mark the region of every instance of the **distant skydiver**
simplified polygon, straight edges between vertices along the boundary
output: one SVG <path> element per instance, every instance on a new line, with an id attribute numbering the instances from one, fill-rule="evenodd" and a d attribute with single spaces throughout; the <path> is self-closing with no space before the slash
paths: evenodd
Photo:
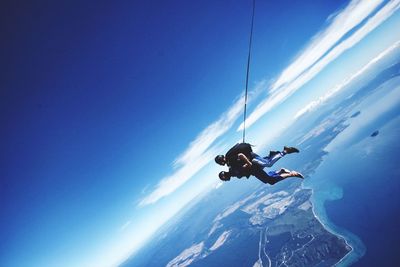
<path id="1" fill-rule="evenodd" d="M 215 157 L 215 162 L 220 165 L 224 166 L 225 164 L 229 167 L 229 172 L 221 171 L 219 174 L 219 178 L 224 181 L 228 181 L 232 177 L 242 178 L 245 175 L 248 179 L 251 174 L 263 182 L 272 185 L 289 177 L 295 177 L 304 178 L 299 172 L 287 170 L 283 168 L 277 171 L 271 171 L 267 173 L 262 168 L 273 166 L 276 162 L 287 154 L 296 153 L 300 152 L 297 148 L 285 146 L 282 152 L 278 151 L 270 151 L 269 155 L 265 157 L 262 157 L 253 152 L 250 144 L 246 143 L 239 143 L 234 146 L 225 155 L 219 155 Z"/>

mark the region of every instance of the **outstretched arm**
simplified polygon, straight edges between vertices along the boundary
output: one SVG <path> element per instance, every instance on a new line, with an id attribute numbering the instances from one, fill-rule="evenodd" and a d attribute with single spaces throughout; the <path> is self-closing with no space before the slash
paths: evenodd
<path id="1" fill-rule="evenodd" d="M 244 162 L 246 163 L 242 166 L 245 168 L 250 168 L 252 167 L 252 163 L 251 162 L 243 153 L 239 153 L 238 155 L 239 159 L 243 161 Z"/>

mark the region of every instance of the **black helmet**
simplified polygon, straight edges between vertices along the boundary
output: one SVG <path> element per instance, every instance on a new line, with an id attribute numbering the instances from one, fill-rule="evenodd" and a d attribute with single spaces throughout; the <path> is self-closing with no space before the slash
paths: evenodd
<path id="1" fill-rule="evenodd" d="M 217 155 L 215 158 L 215 162 L 220 165 L 225 165 L 225 159 L 224 155 Z"/>
<path id="2" fill-rule="evenodd" d="M 225 181 L 229 181 L 231 176 L 229 172 L 221 171 L 219 174 L 219 176 L 220 180 Z"/>

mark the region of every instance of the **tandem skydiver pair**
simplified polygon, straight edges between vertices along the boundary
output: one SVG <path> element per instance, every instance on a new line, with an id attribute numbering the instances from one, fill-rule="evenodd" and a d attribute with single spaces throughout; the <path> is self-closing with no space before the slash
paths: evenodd
<path id="1" fill-rule="evenodd" d="M 221 171 L 219 174 L 219 178 L 223 181 L 229 181 L 231 177 L 235 177 L 240 178 L 245 177 L 249 178 L 249 176 L 253 175 L 264 183 L 267 183 L 272 185 L 289 177 L 294 177 L 303 178 L 302 174 L 296 171 L 292 171 L 282 168 L 278 170 L 266 172 L 262 169 L 266 167 L 271 167 L 279 160 L 288 154 L 300 152 L 297 148 L 285 146 L 282 151 L 270 151 L 268 156 L 262 157 L 253 152 L 250 144 L 246 143 L 238 143 L 230 149 L 228 151 L 225 155 L 219 155 L 215 157 L 215 162 L 221 166 L 227 165 L 229 169 L 227 171 Z"/>

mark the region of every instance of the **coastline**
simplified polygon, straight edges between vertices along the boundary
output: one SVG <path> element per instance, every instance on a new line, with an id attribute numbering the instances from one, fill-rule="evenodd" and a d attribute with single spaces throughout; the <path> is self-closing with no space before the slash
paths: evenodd
<path id="1" fill-rule="evenodd" d="M 310 189 L 312 192 L 310 199 L 312 206 L 312 211 L 315 217 L 323 226 L 327 231 L 342 238 L 345 241 L 346 245 L 350 247 L 350 251 L 339 260 L 334 266 L 342 267 L 343 266 L 349 266 L 359 260 L 365 254 L 366 250 L 365 246 L 359 237 L 349 231 L 334 224 L 329 218 L 326 212 L 325 205 L 325 201 L 330 201 L 337 200 L 342 198 L 342 188 L 335 186 L 331 191 L 323 190 L 318 194 L 312 186 L 307 186 L 303 184 L 300 186 L 305 189 Z"/>

